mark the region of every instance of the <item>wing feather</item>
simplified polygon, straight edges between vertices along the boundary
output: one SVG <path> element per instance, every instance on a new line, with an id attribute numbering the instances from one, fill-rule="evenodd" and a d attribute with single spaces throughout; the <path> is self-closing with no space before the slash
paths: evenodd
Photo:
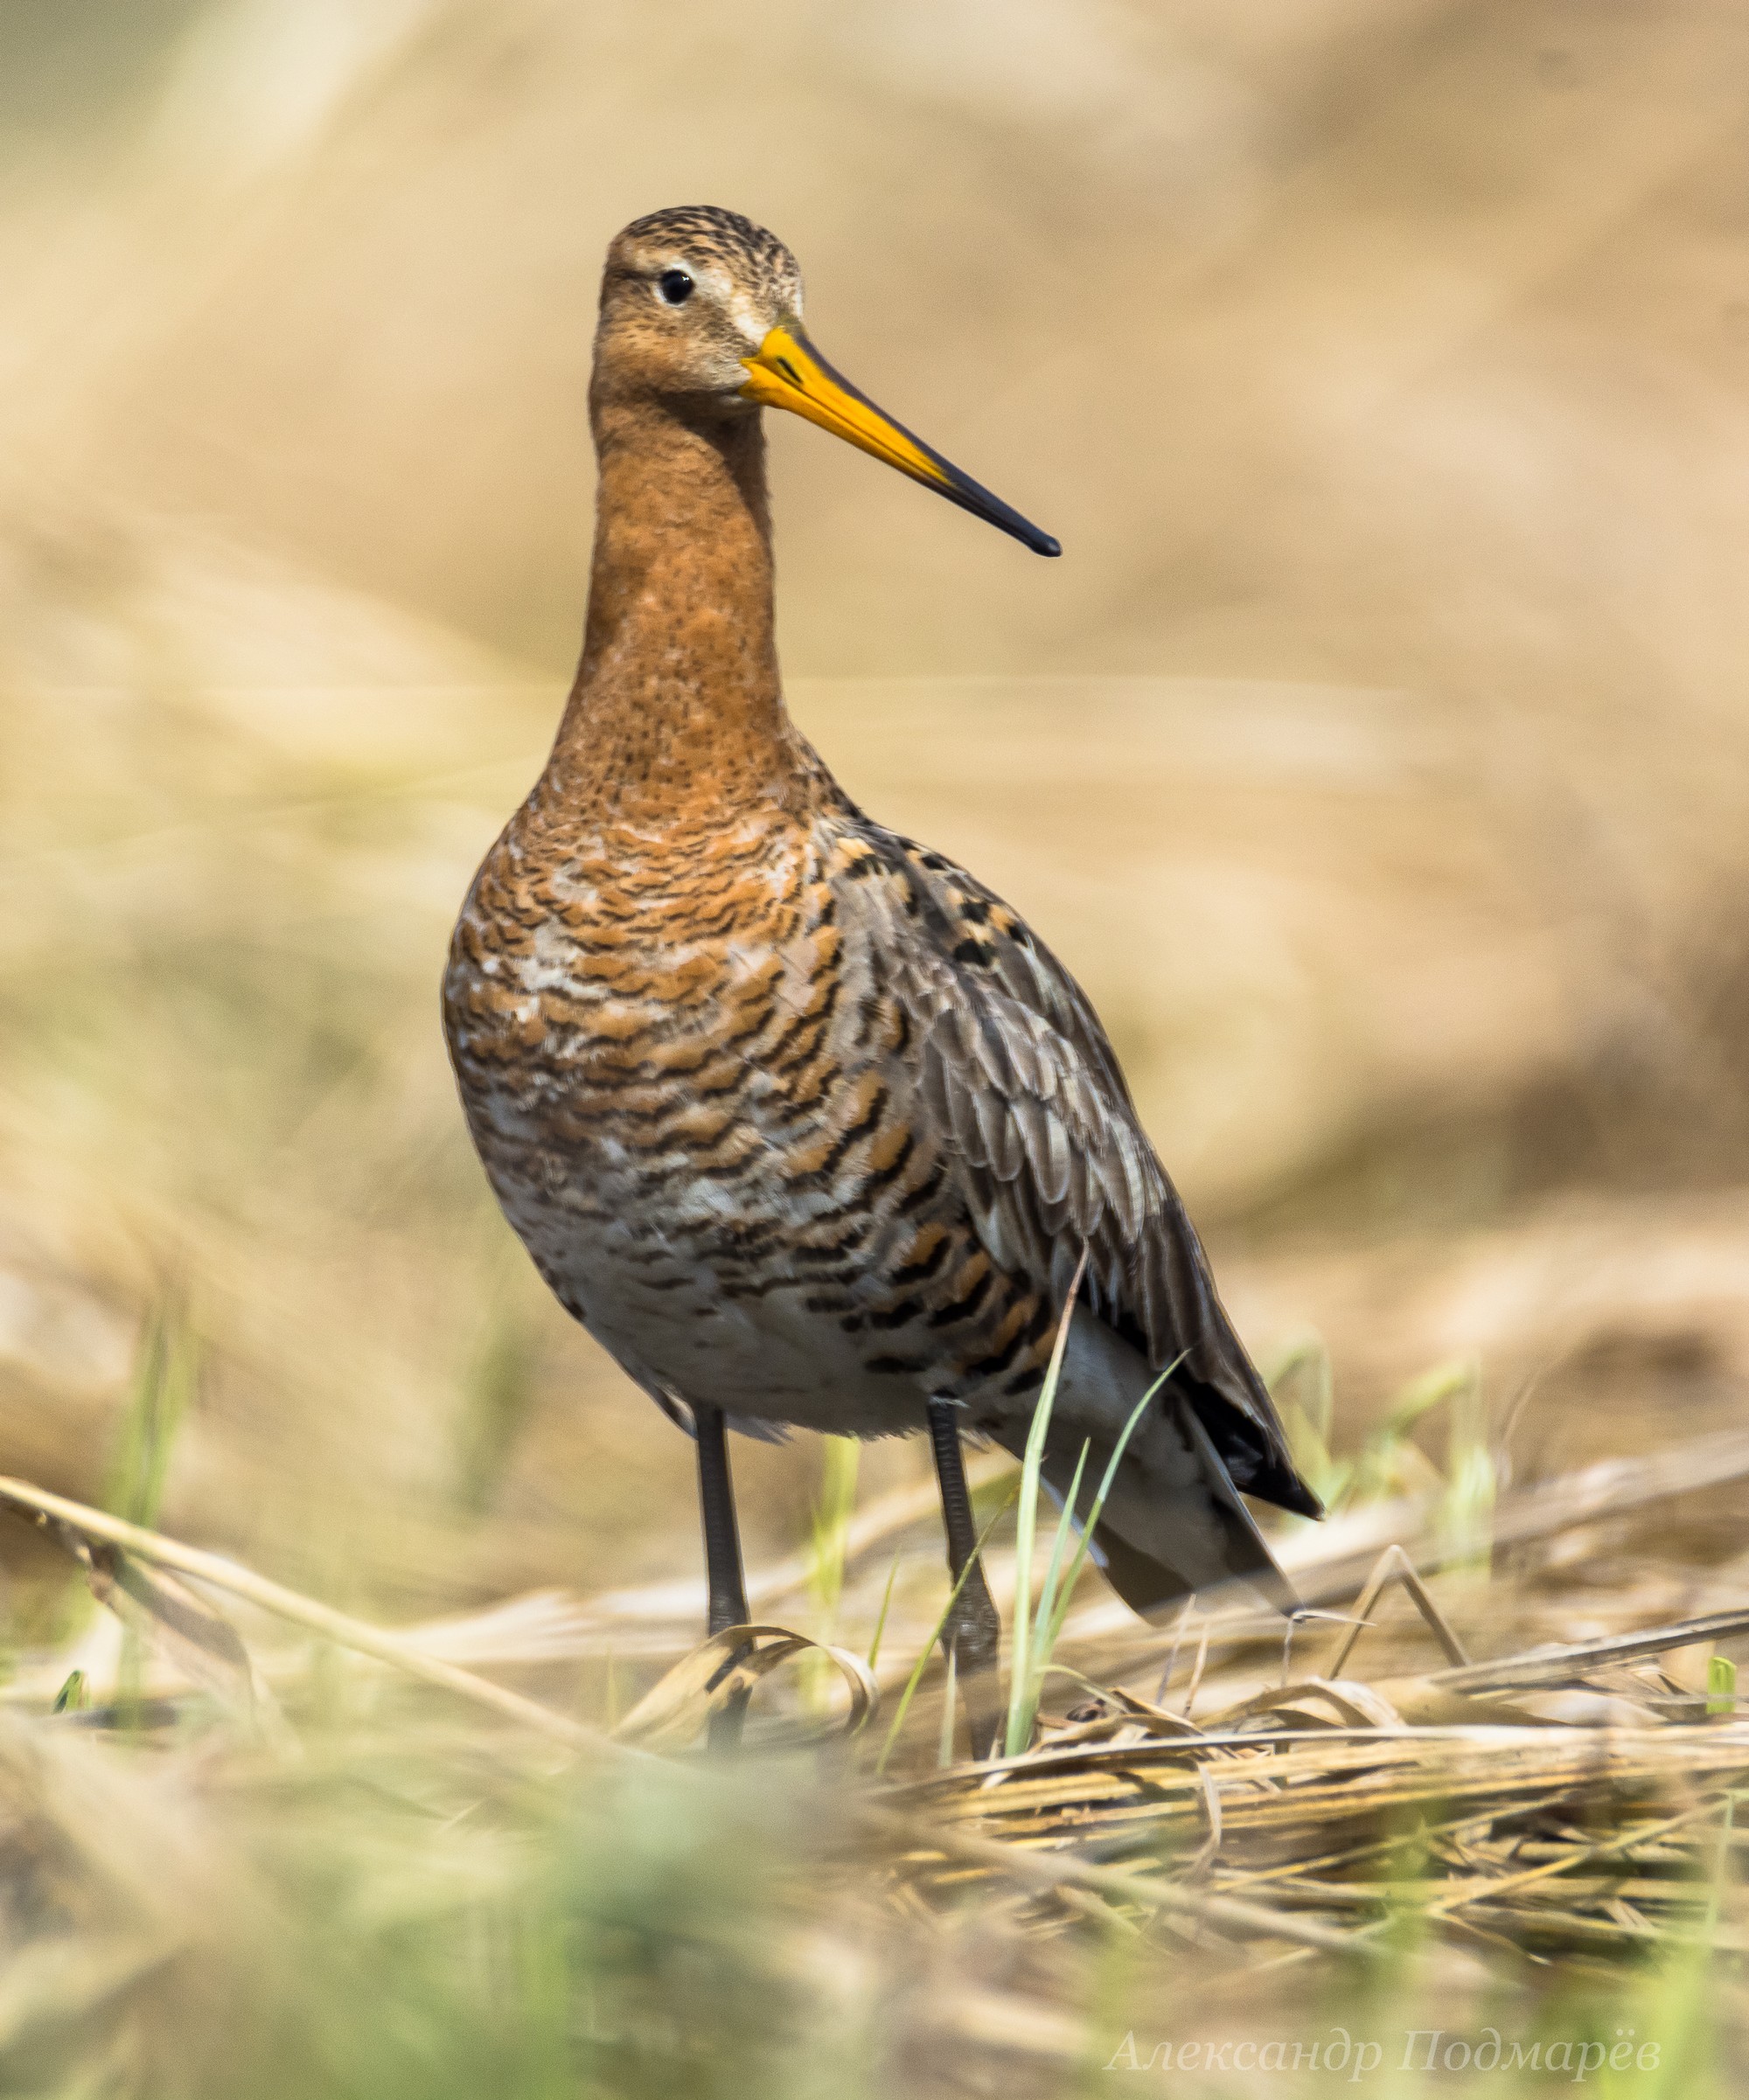
<path id="1" fill-rule="evenodd" d="M 953 865 L 862 820 L 861 834 L 892 869 L 910 939 L 890 945 L 916 957 L 917 930 L 930 934 L 926 958 L 910 962 L 895 986 L 914 1019 L 921 1096 L 955 1147 L 965 1201 L 993 1258 L 1063 1286 L 1084 1246 L 1089 1257 L 1089 1295 L 1100 1316 L 1134 1342 L 1157 1371 L 1182 1358 L 1181 1381 L 1241 1487 L 1316 1514 L 1317 1501 L 1298 1479 L 1269 1395 L 1221 1306 L 1198 1237 L 1137 1116 L 1114 1052 L 1087 998 L 1067 970 L 994 894 Z M 858 881 L 854 894 L 875 909 L 883 886 Z"/>

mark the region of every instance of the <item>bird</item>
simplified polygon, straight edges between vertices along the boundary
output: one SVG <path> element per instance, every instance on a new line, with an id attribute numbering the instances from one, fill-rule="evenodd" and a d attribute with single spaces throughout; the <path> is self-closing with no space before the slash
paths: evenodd
<path id="1" fill-rule="evenodd" d="M 956 1595 L 944 1629 L 979 1756 L 997 1748 L 999 1621 L 978 1558 L 964 1440 L 1023 1452 L 1061 1320 L 1068 1328 L 1041 1472 L 1060 1500 L 1084 1450 L 1097 1480 L 1149 1389 L 1089 1547 L 1115 1590 L 1146 1619 L 1215 1583 L 1244 1582 L 1286 1612 L 1296 1604 L 1244 1498 L 1317 1516 L 1267 1391 L 1223 1307 L 1198 1235 L 1139 1119 L 1116 1053 L 1085 993 L 1016 911 L 954 859 L 883 826 L 853 803 L 787 713 L 777 661 L 763 411 L 786 410 L 861 449 L 1044 557 L 1059 544 L 874 404 L 823 357 L 805 329 L 800 268 L 777 237 L 728 209 L 686 205 L 639 217 L 610 241 L 602 279 L 589 406 L 599 476 L 582 659 L 543 771 L 486 856 L 459 912 L 443 980 L 443 1027 L 467 1125 L 497 1200 L 557 1300 L 695 1443 L 711 1634 L 748 1623 L 727 1430 L 777 1438 L 798 1428 L 859 1438 L 928 1434 Z"/>

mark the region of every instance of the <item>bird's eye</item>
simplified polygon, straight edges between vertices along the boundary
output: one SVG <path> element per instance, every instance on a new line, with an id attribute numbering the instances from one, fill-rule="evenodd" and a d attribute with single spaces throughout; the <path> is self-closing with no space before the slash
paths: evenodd
<path id="1" fill-rule="evenodd" d="M 685 302 L 694 290 L 694 282 L 691 275 L 682 269 L 672 268 L 662 272 L 658 280 L 658 286 L 662 297 L 670 305 L 678 305 Z"/>

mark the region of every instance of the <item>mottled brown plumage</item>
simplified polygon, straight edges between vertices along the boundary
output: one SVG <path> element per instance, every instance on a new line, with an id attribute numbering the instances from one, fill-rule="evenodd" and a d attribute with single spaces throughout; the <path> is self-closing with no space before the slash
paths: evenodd
<path id="1" fill-rule="evenodd" d="M 1138 1120 L 1110 1044 L 1076 983 L 1003 901 L 947 859 L 882 829 L 850 803 L 784 712 L 773 639 L 772 571 L 760 403 L 797 407 L 1048 553 L 1051 543 L 839 381 L 800 333 L 800 277 L 782 244 L 735 215 L 693 208 L 639 219 L 612 244 L 604 276 L 591 407 L 601 474 L 583 660 L 547 769 L 481 867 L 456 929 L 445 988 L 445 1026 L 471 1131 L 504 1209 L 554 1291 L 650 1394 L 683 1422 L 716 1408 L 756 1434 L 797 1425 L 865 1436 L 922 1429 L 930 1402 L 951 1402 L 963 1428 L 1021 1448 L 1077 1260 L 1088 1256 L 1047 1465 L 1060 1488 L 1085 1439 L 1098 1463 L 1146 1386 L 1175 1364 L 1128 1455 L 1098 1540 L 1115 1583 L 1142 1610 L 1229 1575 L 1282 1592 L 1235 1485 L 1300 1511 L 1317 1506 L 1293 1471 L 1269 1399 L 1220 1307 L 1198 1241 Z"/>

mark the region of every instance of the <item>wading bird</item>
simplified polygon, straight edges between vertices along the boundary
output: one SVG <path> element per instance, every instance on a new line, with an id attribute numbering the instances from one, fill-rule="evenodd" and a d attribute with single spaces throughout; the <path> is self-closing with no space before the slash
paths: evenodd
<path id="1" fill-rule="evenodd" d="M 975 1549 L 961 1434 L 1022 1450 L 1066 1297 L 1085 1256 L 1043 1468 L 1060 1495 L 1085 1444 L 1097 1480 L 1140 1396 L 1174 1365 L 1132 1437 L 1093 1544 L 1116 1590 L 1146 1616 L 1203 1586 L 1238 1577 L 1286 1607 L 1293 1601 L 1237 1490 L 1311 1515 L 1320 1505 L 1296 1474 L 1267 1393 L 1223 1311 L 1195 1230 L 1138 1119 L 1111 1044 L 1077 984 L 1007 904 L 951 859 L 881 827 L 851 803 L 785 712 L 774 643 L 773 571 L 762 410 L 785 408 L 844 438 L 1046 556 L 1058 545 L 890 418 L 826 364 L 804 331 L 798 267 L 776 237 L 727 210 L 658 211 L 617 236 L 605 261 L 589 406 L 600 471 L 582 660 L 545 771 L 481 866 L 456 924 L 444 986 L 444 1026 L 470 1129 L 499 1203 L 557 1298 L 695 1441 L 713 1632 L 748 1617 L 724 1426 L 769 1436 L 791 1425 L 860 1437 L 929 1430 L 955 1576 Z M 974 1567 L 947 1629 L 980 1755 L 994 1744 L 997 1614 Z"/>

